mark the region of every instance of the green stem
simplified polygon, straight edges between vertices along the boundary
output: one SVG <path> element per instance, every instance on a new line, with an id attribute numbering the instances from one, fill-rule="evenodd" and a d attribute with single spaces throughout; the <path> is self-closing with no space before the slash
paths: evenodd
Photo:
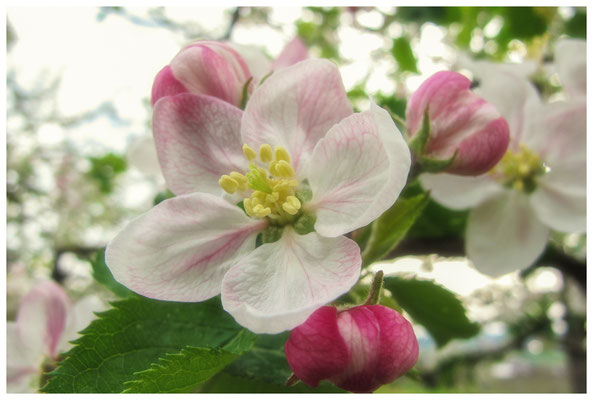
<path id="1" fill-rule="evenodd" d="M 376 272 L 373 278 L 373 281 L 370 287 L 369 294 L 365 302 L 361 305 L 375 305 L 379 303 L 383 285 L 383 280 L 384 274 L 382 270 Z"/>

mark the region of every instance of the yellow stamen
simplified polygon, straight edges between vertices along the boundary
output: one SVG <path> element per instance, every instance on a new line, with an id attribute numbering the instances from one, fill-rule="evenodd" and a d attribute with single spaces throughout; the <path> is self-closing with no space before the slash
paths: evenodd
<path id="1" fill-rule="evenodd" d="M 280 161 L 283 160 L 289 163 L 290 163 L 290 156 L 288 152 L 284 147 L 280 146 L 276 146 L 274 150 L 275 157 L 276 161 Z"/>
<path id="2" fill-rule="evenodd" d="M 249 145 L 245 144 L 244 144 L 242 150 L 243 148 L 243 152 L 248 161 L 250 161 L 254 160 L 257 156 L 257 154 Z"/>
<path id="3" fill-rule="evenodd" d="M 259 151 L 259 155 L 262 162 L 267 163 L 268 163 L 273 160 L 273 154 L 272 147 L 268 144 L 262 144 L 260 147 Z"/>
<path id="4" fill-rule="evenodd" d="M 291 165 L 287 162 L 283 160 L 282 160 L 280 161 L 279 161 L 275 168 L 278 173 L 279 176 L 285 178 L 289 178 L 293 177 L 295 173 L 294 170 Z"/>
<path id="5" fill-rule="evenodd" d="M 239 186 L 239 183 L 228 175 L 223 175 L 219 180 L 219 184 L 223 190 L 230 194 L 235 193 Z"/>
<path id="6" fill-rule="evenodd" d="M 504 185 L 515 190 L 530 193 L 534 191 L 537 186 L 539 176 L 545 174 L 548 170 L 538 155 L 522 144 L 515 150 L 508 150 L 499 162 L 489 173 L 494 179 L 500 182 Z"/>
<path id="7" fill-rule="evenodd" d="M 244 173 L 233 171 L 221 177 L 218 184 L 229 194 L 239 192 L 244 195 L 250 193 L 243 200 L 243 208 L 248 216 L 256 218 L 267 218 L 277 225 L 291 223 L 299 215 L 301 208 L 301 203 L 295 195 L 299 182 L 294 178 L 295 172 L 290 162 L 290 156 L 287 150 L 281 146 L 276 146 L 273 151 L 269 144 L 262 144 L 257 153 L 245 143 L 243 147 L 243 153 L 249 161 L 249 170 Z"/>

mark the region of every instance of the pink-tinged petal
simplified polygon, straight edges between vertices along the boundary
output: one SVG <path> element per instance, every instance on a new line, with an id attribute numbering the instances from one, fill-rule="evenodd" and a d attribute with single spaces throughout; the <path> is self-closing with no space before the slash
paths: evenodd
<path id="1" fill-rule="evenodd" d="M 317 386 L 320 380 L 327 379 L 343 389 L 354 392 L 372 392 L 384 384 L 390 383 L 408 371 L 416 363 L 418 355 L 418 344 L 412 326 L 395 310 L 379 305 L 354 307 L 337 313 L 334 307 L 323 307 L 314 312 L 304 323 L 293 330 L 285 346 L 285 351 L 288 363 L 296 376 L 310 386 Z"/>
<path id="2" fill-rule="evenodd" d="M 289 152 L 292 159 L 292 164 L 298 176 L 307 164 L 307 160 L 316 144 L 332 126 L 353 112 L 347 97 L 337 66 L 328 60 L 315 59 L 304 61 L 276 72 L 268 78 L 255 90 L 246 107 L 241 126 L 241 134 L 244 142 L 255 148 L 265 143 L 284 146 Z"/>
<path id="3" fill-rule="evenodd" d="M 107 304 L 96 295 L 87 295 L 76 302 L 73 307 L 73 317 L 70 322 L 66 327 L 61 341 L 58 346 L 59 352 L 64 352 L 68 350 L 72 347 L 71 341 L 76 339 L 79 335 L 78 333 L 88 326 L 96 317 L 95 313 L 103 311 L 107 309 Z"/>
<path id="4" fill-rule="evenodd" d="M 424 82 L 411 98 L 406 111 L 408 118 L 408 133 L 412 137 L 418 134 L 421 129 L 426 111 L 430 122 L 430 135 L 421 155 L 432 159 L 447 160 L 456 155 L 455 160 L 445 169 L 449 173 L 474 176 L 488 171 L 500 160 L 506 151 L 509 143 L 509 126 L 494 106 L 470 91 L 471 82 L 464 76 L 452 71 L 441 71 L 432 76 Z"/>
<path id="5" fill-rule="evenodd" d="M 313 194 L 313 200 L 305 206 L 315 211 L 317 219 L 315 226 L 316 231 L 323 236 L 335 237 L 366 225 L 378 217 L 394 203 L 406 182 L 410 166 L 410 152 L 401 134 L 386 111 L 372 103 L 370 110 L 352 115 L 333 127 L 315 148 L 309 163 L 307 174 Z"/>
<path id="6" fill-rule="evenodd" d="M 217 182 L 223 174 L 228 174 L 232 171 L 245 172 L 248 167 L 247 162 L 243 155 L 240 134 L 240 124 L 242 111 L 231 105 L 213 97 L 190 94 L 182 94 L 164 98 L 156 104 L 153 115 L 153 130 L 159 162 L 169 189 L 177 195 L 195 192 L 204 192 L 221 195 L 222 191 Z"/>
<path id="7" fill-rule="evenodd" d="M 273 69 L 276 70 L 290 66 L 304 60 L 308 58 L 308 52 L 306 47 L 302 40 L 298 37 L 296 37 L 288 43 L 284 48 L 273 64 Z"/>
<path id="8" fill-rule="evenodd" d="M 203 301 L 220 293 L 222 278 L 231 265 L 254 249 L 257 233 L 266 227 L 266 222 L 262 220 L 252 220 L 238 207 L 225 201 L 219 197 L 204 193 L 195 193 L 166 200 L 131 222 L 108 244 L 105 255 L 106 263 L 117 281 L 134 291 L 147 297 L 163 300 L 191 302 Z"/>
<path id="9" fill-rule="evenodd" d="M 55 358 L 58 354 L 58 345 L 61 340 L 65 328 L 72 318 L 72 306 L 67 294 L 59 285 L 52 281 L 45 281 L 35 286 L 22 300 L 17 315 L 17 322 L 20 336 L 22 340 L 34 353 L 46 355 Z"/>
<path id="10" fill-rule="evenodd" d="M 376 379 L 379 383 L 384 384 L 392 382 L 407 372 L 416 364 L 419 353 L 419 346 L 411 324 L 400 314 L 392 309 L 379 305 L 367 306 L 373 313 L 381 329 L 379 356 L 376 371 Z"/>
<path id="11" fill-rule="evenodd" d="M 192 93 L 208 95 L 215 97 L 236 106 L 240 104 L 243 88 L 251 75 L 248 66 L 238 52 L 228 45 L 222 42 L 201 41 L 192 44 L 183 49 L 171 62 L 170 67 L 175 78 Z"/>
<path id="12" fill-rule="evenodd" d="M 232 43 L 226 43 L 241 55 L 240 56 L 244 59 L 253 78 L 253 83 L 255 84 L 272 71 L 272 63 L 267 55 L 258 47 L 254 46 Z M 255 85 L 251 86 L 255 88 Z"/>
<path id="13" fill-rule="evenodd" d="M 376 372 L 380 355 L 381 342 L 380 337 L 382 328 L 379 324 L 372 311 L 365 307 L 356 307 L 345 312 L 339 313 L 337 320 L 340 333 L 346 343 L 350 357 L 346 367 L 340 374 L 330 378 L 337 386 L 352 392 L 371 392 L 377 389 L 382 384 L 376 381 Z"/>
<path id="14" fill-rule="evenodd" d="M 538 218 L 530 206 L 526 195 L 516 191 L 507 191 L 492 198 L 473 209 L 469 216 L 466 234 L 466 252 L 468 257 L 479 271 L 494 277 L 500 276 L 510 272 L 528 267 L 534 262 L 543 251 L 546 245 L 549 230 Z"/>
<path id="15" fill-rule="evenodd" d="M 250 254 L 237 262 L 224 277 L 222 292 L 222 302 L 224 309 L 232 315 L 238 323 L 257 333 L 276 333 L 293 328 L 305 321 L 314 310 L 345 293 L 356 283 L 360 274 L 361 259 L 359 246 L 353 241 L 345 237 L 325 238 L 314 232 L 306 235 L 298 235 L 290 227 L 286 227 L 280 240 L 276 242 L 262 245 Z"/>
<path id="16" fill-rule="evenodd" d="M 487 172 L 496 165 L 503 156 L 507 150 L 509 142 L 509 129 L 507 121 L 504 118 L 500 117 L 492 120 L 464 138 L 459 145 L 457 149 L 457 155 L 453 162 L 447 169 L 449 172 L 461 175 L 475 176 Z"/>
<path id="17" fill-rule="evenodd" d="M 509 126 L 510 138 L 509 148 L 516 151 L 521 143 L 525 140 L 524 136 L 528 134 L 532 122 L 535 117 L 536 110 L 540 107 L 541 102 L 535 88 L 530 83 L 527 78 L 514 74 L 502 68 L 498 71 L 492 69 L 488 75 L 478 77 L 479 85 L 475 90 L 476 94 L 495 106 L 498 111 L 507 122 Z"/>
<path id="18" fill-rule="evenodd" d="M 454 103 L 461 92 L 469 90 L 471 83 L 467 78 L 460 74 L 449 71 L 441 71 L 430 77 L 430 84 L 422 84 L 410 99 L 406 109 L 406 120 L 408 132 L 413 137 L 421 128 L 425 112 L 430 104 L 431 114 L 431 120 L 443 114 L 450 104 Z"/>
<path id="19" fill-rule="evenodd" d="M 349 362 L 349 351 L 338 327 L 337 308 L 324 306 L 314 312 L 305 323 L 292 330 L 289 338 L 285 345 L 286 358 L 293 373 L 306 384 L 313 387 L 317 387 L 320 381 L 339 374 Z"/>
<path id="20" fill-rule="evenodd" d="M 562 39 L 557 42 L 555 50 L 554 61 L 564 89 L 570 97 L 586 96 L 586 63 L 587 59 L 586 54 L 586 41 L 575 39 Z"/>
<path id="21" fill-rule="evenodd" d="M 426 173 L 420 176 L 420 181 L 423 187 L 430 192 L 432 198 L 443 205 L 452 209 L 461 210 L 474 207 L 486 200 L 503 191 L 502 186 L 498 183 L 491 179 L 490 174 L 484 174 L 477 176 L 459 176 L 445 173 L 435 174 Z"/>
<path id="22" fill-rule="evenodd" d="M 157 75 L 153 84 L 151 98 L 151 105 L 153 106 L 162 97 L 175 95 L 181 93 L 188 92 L 187 88 L 173 76 L 173 73 L 170 66 L 165 66 Z"/>

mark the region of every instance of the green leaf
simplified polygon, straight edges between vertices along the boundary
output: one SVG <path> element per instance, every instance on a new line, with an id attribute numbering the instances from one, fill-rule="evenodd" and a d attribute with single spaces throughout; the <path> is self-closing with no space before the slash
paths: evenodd
<path id="1" fill-rule="evenodd" d="M 169 189 L 165 189 L 165 190 L 160 192 L 154 197 L 153 201 L 153 205 L 155 206 L 165 200 L 175 197 L 175 196 Z"/>
<path id="2" fill-rule="evenodd" d="M 150 369 L 135 373 L 136 380 L 124 383 L 127 387 L 124 393 L 181 393 L 194 392 L 197 387 L 208 380 L 219 372 L 227 365 L 239 357 L 241 353 L 249 350 L 252 346 L 256 336 L 248 331 L 242 330 L 223 348 L 204 348 L 189 346 L 183 349 L 179 354 L 167 354 L 164 358 L 160 358 L 158 363 L 153 363 Z"/>
<path id="3" fill-rule="evenodd" d="M 418 73 L 417 65 L 417 61 L 413 53 L 409 40 L 405 37 L 400 37 L 393 40 L 393 45 L 391 51 L 392 54 L 398 64 L 400 71 L 408 71 Z"/>
<path id="4" fill-rule="evenodd" d="M 116 281 L 105 262 L 105 251 L 104 249 L 97 252 L 95 258 L 91 262 L 93 278 L 119 297 L 124 298 L 134 296 L 135 293 Z"/>
<path id="5" fill-rule="evenodd" d="M 286 359 L 284 351 L 284 345 L 289 335 L 289 331 L 275 335 L 258 335 L 252 350 L 246 353 L 225 368 L 223 372 L 212 379 L 202 390 L 203 392 L 224 393 L 270 392 L 277 393 L 328 393 L 345 392 L 330 383 L 322 382 L 318 388 L 311 388 L 302 383 L 289 387 L 285 386 L 285 383 L 292 373 Z"/>
<path id="6" fill-rule="evenodd" d="M 457 149 L 454 154 L 450 158 L 446 159 L 436 159 L 429 157 L 419 156 L 417 160 L 420 167 L 420 173 L 424 172 L 435 173 L 443 172 L 446 168 L 450 166 L 455 159 L 458 153 Z"/>
<path id="7" fill-rule="evenodd" d="M 115 176 L 124 172 L 127 167 L 127 163 L 125 157 L 112 153 L 108 153 L 99 157 L 88 157 L 91 164 L 91 168 L 86 175 L 97 183 L 101 192 L 107 194 L 111 193 L 113 190 L 113 180 Z"/>
<path id="8" fill-rule="evenodd" d="M 410 228 L 421 214 L 429 199 L 427 194 L 420 195 L 408 198 L 400 197 L 393 206 L 381 215 L 373 224 L 370 238 L 368 243 L 362 254 L 363 266 L 369 265 L 389 253 L 405 235 Z"/>
<path id="9" fill-rule="evenodd" d="M 58 368 L 49 374 L 50 379 L 41 391 L 49 393 L 75 393 L 104 392 L 119 393 L 125 389 L 124 382 L 134 380 L 134 372 L 146 370 L 154 362 L 168 353 L 177 353 L 186 346 L 205 347 L 219 347 L 237 339 L 236 335 L 243 329 L 236 324 L 231 316 L 223 311 L 218 298 L 199 303 L 184 303 L 159 301 L 136 296 L 112 304 L 113 308 L 98 314 L 99 318 L 95 320 L 82 332 L 82 336 L 73 342 L 75 346 L 65 354 L 65 359 L 58 364 Z"/>
<path id="10" fill-rule="evenodd" d="M 481 328 L 467 318 L 463 304 L 453 293 L 431 281 L 414 279 L 405 279 L 397 277 L 386 277 L 384 281 L 384 287 L 390 290 L 399 305 L 417 322 L 423 325 L 429 332 L 440 348 L 454 338 L 469 338 L 477 334 Z"/>

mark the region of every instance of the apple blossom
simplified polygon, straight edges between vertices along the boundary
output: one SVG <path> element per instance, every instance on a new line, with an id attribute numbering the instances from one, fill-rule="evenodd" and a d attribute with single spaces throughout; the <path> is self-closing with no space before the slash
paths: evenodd
<path id="1" fill-rule="evenodd" d="M 425 158 L 445 163 L 447 172 L 460 175 L 478 175 L 491 169 L 505 153 L 509 142 L 509 128 L 507 123 L 494 106 L 475 94 L 470 89 L 471 81 L 459 73 L 448 71 L 442 71 L 436 73 L 426 80 L 411 97 L 406 110 L 407 130 L 411 141 L 422 140 L 419 150 L 420 163 Z M 422 132 L 425 115 L 429 117 L 429 128 L 428 137 L 423 137 Z M 451 164 L 446 163 L 452 158 Z"/>
<path id="2" fill-rule="evenodd" d="M 289 338 L 285 345 L 285 351 L 288 363 L 297 378 L 310 386 L 316 387 L 321 380 L 327 379 L 343 389 L 354 392 L 371 392 L 403 375 L 414 366 L 418 357 L 418 343 L 410 323 L 395 310 L 379 305 L 364 305 L 339 312 L 335 307 L 323 307 L 314 312 L 303 324 L 292 330 Z"/>
<path id="3" fill-rule="evenodd" d="M 243 98 L 243 90 L 247 83 L 249 94 L 253 91 L 255 84 L 271 72 L 293 64 L 307 58 L 307 51 L 300 38 L 294 38 L 285 48 L 279 56 L 273 63 L 258 49 L 252 46 L 241 45 L 232 43 L 212 41 L 196 41 L 183 48 L 173 59 L 170 64 L 166 66 L 157 74 L 152 89 L 152 97 L 151 102 L 153 106 L 162 97 L 188 92 L 213 96 L 221 99 L 236 106 L 240 105 Z"/>
<path id="4" fill-rule="evenodd" d="M 73 306 L 65 291 L 58 285 L 52 281 L 45 281 L 34 286 L 21 301 L 18 311 L 16 322 L 7 322 L 7 388 L 9 392 L 30 392 L 35 391 L 39 388 L 40 380 L 45 368 L 55 366 L 59 353 L 67 350 L 71 345 L 67 342 L 77 337 L 77 332 L 87 326 L 92 319 L 94 311 L 100 311 L 105 307 L 98 297 L 93 295 L 85 297 Z"/>
<path id="5" fill-rule="evenodd" d="M 478 69 L 473 72 L 480 82 L 479 94 L 497 107 L 509 123 L 511 139 L 508 151 L 497 165 L 487 173 L 476 177 L 463 177 L 446 174 L 421 176 L 421 181 L 435 199 L 446 206 L 456 209 L 472 208 L 469 218 L 466 235 L 466 253 L 477 269 L 494 277 L 531 265 L 544 250 L 550 229 L 565 232 L 582 233 L 586 228 L 586 101 L 583 96 L 569 101 L 542 104 L 535 89 L 524 77 L 516 75 L 507 68 L 498 68 L 491 65 L 482 70 Z M 569 80 L 584 81 L 585 77 L 571 76 L 564 79 L 566 87 L 576 87 Z"/>
<path id="6" fill-rule="evenodd" d="M 189 93 L 163 97 L 154 105 L 153 130 L 160 164 L 168 187 L 177 197 L 164 201 L 132 222 L 109 243 L 106 252 L 106 262 L 116 279 L 129 288 L 145 296 L 162 300 L 196 302 L 221 294 L 223 307 L 242 325 L 257 333 L 275 333 L 298 326 L 316 309 L 349 290 L 359 278 L 361 264 L 360 251 L 356 243 L 342 235 L 370 223 L 393 204 L 405 184 L 410 165 L 409 149 L 387 112 L 374 104 L 367 111 L 353 114 L 336 65 L 326 60 L 307 60 L 275 72 L 254 91 L 244 111 L 215 97 Z M 263 244 L 255 244 L 259 235 Z"/>

